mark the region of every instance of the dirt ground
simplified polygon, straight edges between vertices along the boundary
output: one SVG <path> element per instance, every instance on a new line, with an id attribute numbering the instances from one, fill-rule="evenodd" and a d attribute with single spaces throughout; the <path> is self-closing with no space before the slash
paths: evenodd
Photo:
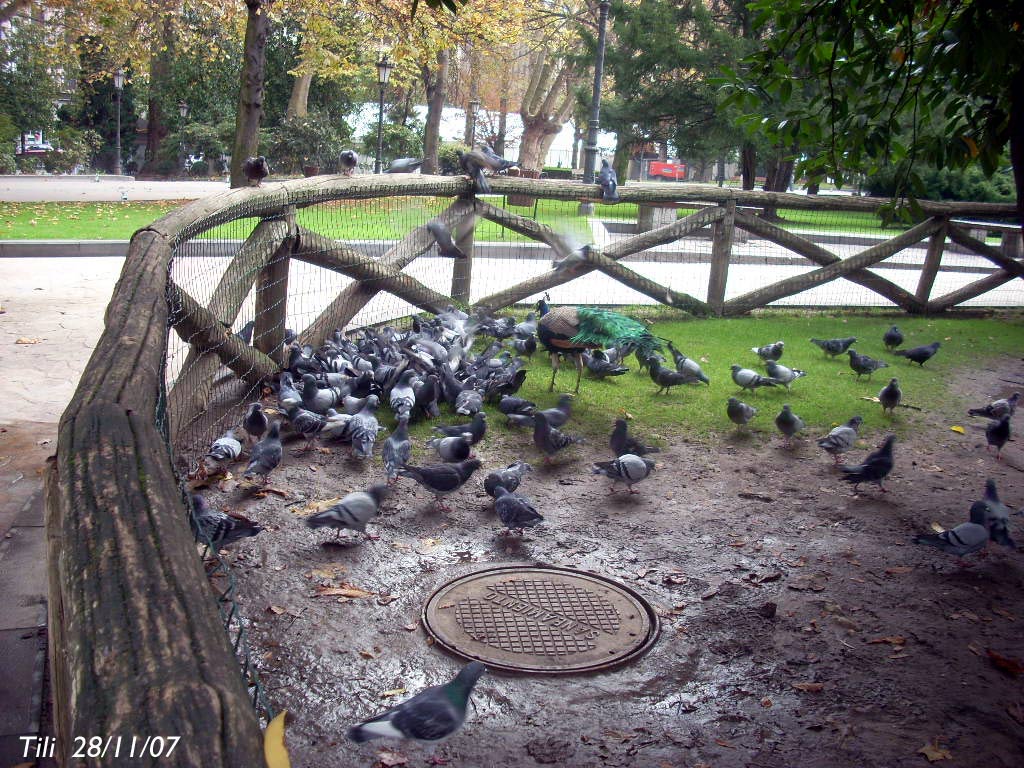
<path id="1" fill-rule="evenodd" d="M 896 466 L 884 495 L 867 486 L 854 496 L 810 437 L 785 451 L 777 437 L 729 435 L 715 442 L 681 434 L 658 457 L 660 468 L 634 495 L 605 496 L 608 482 L 589 473 L 590 461 L 608 456 L 605 444 L 576 448 L 550 468 L 543 468 L 528 436 L 494 425 L 477 451 L 485 466 L 452 501 L 453 513 L 434 511 L 427 493 L 407 479 L 400 482 L 366 541 L 354 535 L 350 544 L 325 544 L 332 535 L 303 526 L 304 503 L 342 495 L 382 476 L 378 457 L 366 465 L 347 458 L 341 448 L 289 458 L 272 482 L 290 496 L 208 491 L 211 501 L 253 517 L 270 530 L 235 546 L 230 557 L 237 570 L 257 664 L 272 701 L 292 714 L 287 736 L 294 766 L 375 766 L 383 753 L 387 765 L 424 765 L 428 754 L 416 745 L 346 742 L 346 727 L 429 685 L 449 680 L 462 663 L 431 645 L 418 621 L 422 604 L 435 588 L 461 574 L 496 564 L 542 563 L 583 569 L 626 582 L 652 602 L 663 619 L 660 639 L 641 660 L 605 673 L 563 678 L 490 674 L 480 680 L 465 728 L 437 752 L 457 766 L 693 766 L 779 768 L 786 766 L 919 766 L 935 760 L 951 766 L 1024 766 L 1024 669 L 999 669 L 998 658 L 1024 659 L 1024 561 L 1020 553 L 997 547 L 965 569 L 937 550 L 910 543 L 934 521 L 949 529 L 963 520 L 990 475 L 1008 504 L 1024 506 L 1024 454 L 1019 440 L 1008 444 L 1002 464 L 986 453 L 982 425 L 948 402 L 929 412 L 899 411 L 909 428 L 896 447 Z M 485 472 L 521 456 L 536 466 L 521 488 L 548 520 L 521 540 L 503 537 L 481 486 Z M 979 404 L 1014 391 L 1005 380 L 1024 381 L 1024 362 L 1006 357 L 990 368 L 962 375 L 953 390 Z M 373 593 L 365 597 L 318 596 L 317 587 L 346 585 Z M 881 441 L 874 433 L 849 458 L 859 458 Z M 1014 517 L 1011 531 L 1024 543 L 1024 518 Z M 650 434 L 653 425 L 632 423 L 636 435 Z M 949 430 L 963 423 L 966 435 Z"/>

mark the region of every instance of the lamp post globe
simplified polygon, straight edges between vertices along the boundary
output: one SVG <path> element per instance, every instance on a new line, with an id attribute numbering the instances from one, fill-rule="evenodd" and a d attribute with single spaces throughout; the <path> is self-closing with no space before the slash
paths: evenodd
<path id="1" fill-rule="evenodd" d="M 374 174 L 381 174 L 383 147 L 383 137 L 382 133 L 383 123 L 384 101 L 385 89 L 394 65 L 384 53 L 376 65 L 378 78 L 379 90 L 379 101 L 377 135 L 377 148 L 374 167 Z"/>

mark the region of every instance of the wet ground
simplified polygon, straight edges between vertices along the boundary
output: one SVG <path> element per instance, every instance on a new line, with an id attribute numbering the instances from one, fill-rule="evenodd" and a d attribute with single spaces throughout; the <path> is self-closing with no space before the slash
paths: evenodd
<path id="1" fill-rule="evenodd" d="M 965 569 L 939 551 L 910 543 L 934 521 L 949 529 L 962 521 L 990 475 L 1009 504 L 1024 506 L 1024 456 L 1019 441 L 1008 444 L 1001 463 L 986 453 L 982 423 L 967 424 L 958 403 L 923 413 L 899 412 L 912 425 L 896 448 L 896 467 L 883 494 L 872 488 L 854 496 L 809 437 L 787 452 L 776 437 L 730 435 L 711 439 L 675 438 L 659 457 L 659 470 L 632 495 L 606 496 L 608 482 L 588 472 L 591 460 L 607 458 L 604 444 L 575 448 L 549 468 L 542 467 L 528 435 L 493 427 L 477 451 L 485 466 L 452 500 L 453 512 L 435 511 L 425 490 L 403 479 L 368 533 L 339 544 L 302 524 L 309 504 L 364 487 L 381 476 L 379 459 L 365 465 L 347 458 L 342 447 L 289 457 L 270 485 L 288 493 L 257 498 L 240 488 L 206 491 L 215 503 L 253 517 L 270 530 L 232 549 L 257 662 L 273 703 L 291 712 L 288 739 L 294 766 L 425 765 L 428 753 L 416 746 L 378 742 L 360 746 L 345 741 L 345 728 L 424 687 L 450 679 L 462 662 L 433 647 L 418 622 L 423 602 L 434 589 L 458 575 L 491 565 L 541 563 L 579 568 L 626 582 L 653 603 L 662 619 L 661 638 L 645 656 L 628 666 L 596 675 L 550 678 L 492 674 L 480 680 L 465 728 L 436 753 L 459 766 L 823 766 L 920 766 L 934 759 L 961 766 L 1024 765 L 1024 640 L 1024 558 L 1000 546 Z M 484 472 L 522 456 L 536 465 L 521 489 L 548 518 L 520 540 L 503 536 L 481 486 Z M 955 390 L 977 403 L 1008 394 L 1024 377 L 1021 360 L 1005 358 L 959 379 Z M 883 436 L 876 432 L 850 456 L 863 457 Z M 1024 541 L 1024 518 L 1014 517 L 1011 532 Z M 652 425 L 631 424 L 641 438 Z M 964 423 L 964 436 L 948 429 Z"/>

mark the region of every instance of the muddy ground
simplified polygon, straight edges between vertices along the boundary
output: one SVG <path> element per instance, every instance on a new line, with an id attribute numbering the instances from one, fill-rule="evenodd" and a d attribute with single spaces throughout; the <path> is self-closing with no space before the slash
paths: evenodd
<path id="1" fill-rule="evenodd" d="M 951 766 L 1024 766 L 1024 679 L 998 667 L 990 652 L 1011 660 L 1024 658 L 1024 556 L 1000 546 L 964 569 L 939 551 L 910 543 L 934 521 L 948 528 L 963 521 L 991 475 L 1008 503 L 1024 506 L 1024 452 L 1019 441 L 1008 444 L 1002 464 L 986 453 L 983 430 L 950 403 L 923 414 L 900 410 L 899 418 L 911 426 L 896 448 L 896 466 L 884 495 L 866 487 L 859 496 L 838 481 L 830 460 L 806 437 L 790 452 L 774 436 L 674 437 L 658 459 L 662 467 L 633 495 L 605 496 L 608 482 L 589 473 L 589 463 L 607 453 L 604 444 L 575 449 L 550 468 L 542 468 L 528 435 L 493 427 L 478 452 L 486 467 L 452 500 L 452 513 L 432 510 L 429 495 L 409 480 L 400 481 L 382 516 L 368 527 L 372 538 L 338 546 L 303 525 L 304 501 L 336 497 L 381 478 L 379 459 L 365 465 L 347 458 L 341 448 L 289 458 L 272 483 L 290 494 L 259 499 L 240 489 L 209 495 L 214 502 L 253 517 L 270 530 L 233 548 L 230 557 L 237 569 L 257 663 L 272 701 L 293 715 L 287 734 L 294 766 L 374 766 L 386 746 L 388 764 L 425 765 L 421 747 L 378 742 L 357 747 L 343 738 L 347 726 L 426 686 L 447 681 L 463 663 L 431 645 L 417 618 L 430 592 L 455 576 L 495 564 L 543 563 L 583 569 L 626 582 L 651 601 L 663 619 L 660 639 L 646 655 L 631 665 L 601 674 L 558 678 L 490 674 L 480 681 L 466 727 L 437 752 L 457 766 L 758 766 L 921 766 L 934 759 Z M 538 467 L 522 488 L 548 520 L 521 540 L 503 537 L 481 485 L 485 471 L 522 456 Z M 1022 361 L 1006 357 L 988 369 L 961 376 L 954 390 L 978 403 L 1009 394 L 1024 377 Z M 373 593 L 367 597 L 317 596 L 317 587 L 346 585 Z M 875 432 L 850 456 L 857 459 L 881 440 Z M 1024 517 L 1014 517 L 1013 534 L 1024 543 Z M 641 438 L 653 425 L 631 424 Z M 965 436 L 948 429 L 964 423 Z"/>

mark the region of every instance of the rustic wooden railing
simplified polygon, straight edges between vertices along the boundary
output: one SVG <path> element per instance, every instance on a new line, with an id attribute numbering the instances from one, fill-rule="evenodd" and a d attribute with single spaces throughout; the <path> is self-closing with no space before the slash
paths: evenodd
<path id="1" fill-rule="evenodd" d="M 384 177 L 322 177 L 229 191 L 186 205 L 136 233 L 105 317 L 106 326 L 61 423 L 56 458 L 47 472 L 47 533 L 49 542 L 51 655 L 54 704 L 63 765 L 261 766 L 259 728 L 189 530 L 181 486 L 172 466 L 169 444 L 205 408 L 221 365 L 254 386 L 279 369 L 291 260 L 302 260 L 353 279 L 300 334 L 300 340 L 318 342 L 332 328 L 345 326 L 382 290 L 429 312 L 469 300 L 472 260 L 456 265 L 451 297 L 438 293 L 401 271 L 434 243 L 425 226 L 418 226 L 378 259 L 297 225 L 295 210 L 327 201 L 404 195 L 454 198 L 439 217 L 458 232 L 464 249 L 472 245 L 473 222 L 487 220 L 551 247 L 554 257 L 567 256 L 568 245 L 546 225 L 473 197 L 467 179 L 413 175 Z M 583 262 L 536 276 L 477 301 L 474 306 L 493 311 L 596 270 L 659 301 L 696 314 L 736 315 L 837 278 L 855 281 L 909 312 L 940 312 L 1024 274 L 1023 264 L 950 222 L 953 217 L 1010 218 L 1012 206 L 921 202 L 927 220 L 846 260 L 747 211 L 750 207 L 858 211 L 875 211 L 887 201 L 863 198 L 815 197 L 666 184 L 629 185 L 620 188 L 621 200 L 652 207 L 697 203 L 706 206 L 690 215 L 591 251 Z M 246 216 L 262 220 L 236 252 L 208 301 L 199 302 L 167 276 L 176 251 L 188 241 L 217 226 Z M 683 238 L 708 225 L 713 229 L 711 268 L 706 301 L 643 277 L 622 263 L 623 258 Z M 731 247 L 737 227 L 801 255 L 820 268 L 725 301 Z M 73 736 L 180 736 L 174 753 L 157 759 L 72 758 Z M 931 297 L 946 237 L 998 266 L 997 271 L 946 296 Z M 599 200 L 597 185 L 496 177 L 490 184 L 496 193 L 570 201 Z M 917 290 L 912 294 L 868 269 L 900 250 L 927 238 L 929 245 Z M 187 359 L 168 393 L 164 373 L 169 325 L 188 346 Z M 254 347 L 228 331 L 253 288 L 257 304 Z"/>

